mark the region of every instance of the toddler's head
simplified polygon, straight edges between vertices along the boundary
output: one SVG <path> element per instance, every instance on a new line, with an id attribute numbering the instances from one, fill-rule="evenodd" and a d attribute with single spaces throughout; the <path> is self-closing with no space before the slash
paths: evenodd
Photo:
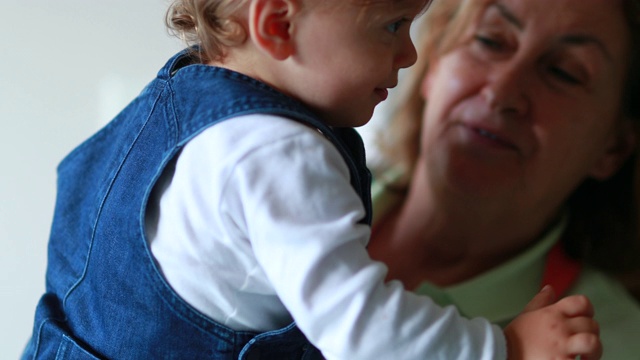
<path id="1" fill-rule="evenodd" d="M 431 0 L 174 0 L 167 17 L 168 26 L 189 43 L 200 45 L 201 62 L 240 72 L 264 82 L 307 105 L 331 126 L 361 126 L 369 120 L 376 105 L 387 98 L 388 89 L 397 85 L 398 71 L 413 64 L 417 57 L 409 31 L 412 20 L 425 9 Z"/>
<path id="2" fill-rule="evenodd" d="M 205 62 L 221 60 L 224 56 L 226 48 L 242 43 L 247 38 L 247 30 L 242 25 L 241 19 L 248 17 L 249 3 L 254 0 L 174 0 L 170 6 L 167 13 L 166 22 L 169 29 L 189 45 L 199 45 Z M 411 2 L 407 0 L 294 0 L 299 7 L 304 6 L 306 11 L 316 6 L 332 7 L 339 11 L 340 5 L 357 5 L 362 6 L 363 10 L 368 6 L 383 3 L 388 3 L 392 5 L 396 3 Z M 424 11 L 433 0 L 418 0 Z"/>

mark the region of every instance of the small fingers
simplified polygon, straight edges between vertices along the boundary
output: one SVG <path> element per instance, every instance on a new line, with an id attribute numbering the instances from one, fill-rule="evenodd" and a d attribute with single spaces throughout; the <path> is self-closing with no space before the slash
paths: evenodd
<path id="1" fill-rule="evenodd" d="M 536 310 L 554 303 L 556 297 L 554 289 L 549 285 L 547 285 L 542 288 L 540 292 L 534 296 L 534 297 L 526 306 L 523 312 L 528 312 Z"/>
<path id="2" fill-rule="evenodd" d="M 594 317 L 594 308 L 591 302 L 586 296 L 582 295 L 572 295 L 564 298 L 560 300 L 555 304 L 561 309 L 562 313 L 569 317 L 585 316 L 590 317 Z"/>
<path id="3" fill-rule="evenodd" d="M 567 347 L 567 352 L 572 355 L 573 360 L 579 355 L 581 360 L 596 360 L 601 358 L 603 351 L 602 345 L 599 337 L 600 329 L 599 325 L 596 321 L 589 317 L 576 317 L 568 320 L 567 324 L 568 328 L 567 330 L 574 334 L 569 337 L 566 345 Z"/>
<path id="4" fill-rule="evenodd" d="M 571 334 L 575 334 L 586 333 L 593 334 L 599 337 L 600 329 L 598 322 L 593 319 L 589 317 L 575 317 L 567 320 L 567 329 Z"/>
<path id="5" fill-rule="evenodd" d="M 591 333 L 579 333 L 570 337 L 569 341 L 567 343 L 567 351 L 571 354 L 573 359 L 580 355 L 580 359 L 587 360 L 596 360 L 601 358 L 603 352 L 603 348 L 598 335 Z"/>

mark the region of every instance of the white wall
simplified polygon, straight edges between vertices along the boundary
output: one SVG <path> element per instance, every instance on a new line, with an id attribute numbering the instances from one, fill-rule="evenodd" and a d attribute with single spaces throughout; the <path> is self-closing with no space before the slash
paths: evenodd
<path id="1" fill-rule="evenodd" d="M 44 289 L 47 238 L 55 199 L 55 167 L 64 155 L 113 116 L 153 77 L 168 57 L 181 48 L 179 41 L 166 33 L 164 26 L 166 0 L 0 0 L 0 153 L 2 157 L 0 182 L 0 359 L 17 359 L 31 331 L 34 307 Z"/>

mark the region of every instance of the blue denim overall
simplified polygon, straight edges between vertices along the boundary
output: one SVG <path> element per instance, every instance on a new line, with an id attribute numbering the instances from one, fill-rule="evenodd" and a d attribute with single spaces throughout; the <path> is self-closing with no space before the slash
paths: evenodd
<path id="1" fill-rule="evenodd" d="M 362 222 L 370 224 L 371 210 L 369 187 L 370 175 L 365 165 L 362 142 L 355 130 L 328 128 L 301 104 L 262 83 L 232 71 L 196 64 L 188 49 L 172 58 L 140 95 L 109 124 L 69 154 L 58 167 L 58 193 L 48 250 L 48 267 L 46 277 L 46 292 L 37 305 L 33 335 L 23 354 L 23 359 L 316 359 L 322 356 L 306 339 L 293 323 L 284 329 L 259 334 L 232 330 L 213 321 L 184 302 L 170 287 L 162 276 L 150 252 L 144 230 L 145 207 L 154 184 L 165 167 L 189 140 L 214 123 L 245 114 L 262 113 L 281 115 L 316 127 L 338 148 L 350 168 L 353 186 L 362 198 L 368 214 Z"/>

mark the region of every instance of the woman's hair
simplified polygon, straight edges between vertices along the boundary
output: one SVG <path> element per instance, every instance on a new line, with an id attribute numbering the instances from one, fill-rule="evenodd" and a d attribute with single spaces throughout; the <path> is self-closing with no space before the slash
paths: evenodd
<path id="1" fill-rule="evenodd" d="M 567 201 L 571 213 L 568 228 L 562 240 L 568 253 L 572 256 L 606 271 L 619 272 L 640 267 L 640 239 L 638 233 L 638 206 L 640 195 L 637 190 L 640 165 L 636 150 L 616 175 L 605 181 L 587 180 L 576 189 Z M 419 52 L 419 63 L 408 70 L 392 111 L 393 126 L 386 126 L 384 132 L 379 132 L 377 140 L 382 157 L 382 165 L 399 166 L 407 175 L 412 172 L 420 150 L 420 135 L 425 101 L 421 95 L 420 86 L 428 70 L 429 63 L 449 50 L 459 42 L 469 23 L 476 19 L 490 0 L 441 0 L 435 2 L 423 20 L 418 36 Z M 631 36 L 629 65 L 622 103 L 622 114 L 636 124 L 640 123 L 640 0 L 622 0 Z M 408 177 L 393 185 L 395 189 L 406 190 Z"/>
<path id="2" fill-rule="evenodd" d="M 416 43 L 418 54 L 418 62 L 407 70 L 398 89 L 398 96 L 393 104 L 390 114 L 393 119 L 393 126 L 385 127 L 385 132 L 379 132 L 376 141 L 382 157 L 382 168 L 392 164 L 410 176 L 418 157 L 420 137 L 420 132 L 425 101 L 421 95 L 421 84 L 433 59 L 449 50 L 457 39 L 461 37 L 466 25 L 474 13 L 470 8 L 479 7 L 475 2 L 466 0 L 435 0 L 421 21 L 416 37 Z M 407 185 L 408 177 L 400 180 L 400 188 Z"/>

